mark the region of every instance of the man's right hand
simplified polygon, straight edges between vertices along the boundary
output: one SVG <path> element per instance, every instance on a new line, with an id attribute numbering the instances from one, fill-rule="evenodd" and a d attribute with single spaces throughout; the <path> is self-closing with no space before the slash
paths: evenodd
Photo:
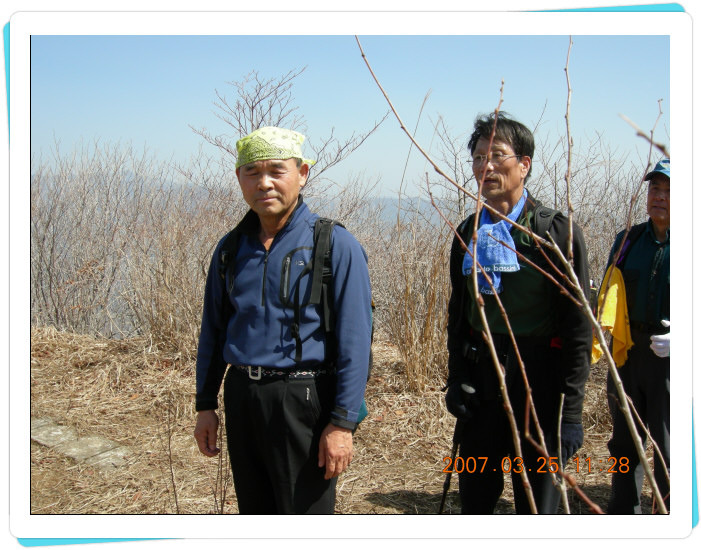
<path id="1" fill-rule="evenodd" d="M 219 421 L 218 414 L 213 410 L 198 411 L 198 415 L 194 433 L 200 452 L 209 457 L 214 457 L 219 453 L 220 449 L 216 446 Z"/>
<path id="2" fill-rule="evenodd" d="M 479 406 L 479 401 L 475 395 L 475 389 L 467 383 L 456 380 L 449 385 L 445 397 L 446 405 L 447 409 L 452 415 L 461 420 L 469 420 L 473 417 L 475 409 Z"/>
<path id="3" fill-rule="evenodd" d="M 669 332 L 665 334 L 651 336 L 651 343 L 650 347 L 657 356 L 661 358 L 665 358 L 670 356 L 670 334 Z M 661 323 L 666 328 L 670 327 L 670 320 L 662 320 Z"/>

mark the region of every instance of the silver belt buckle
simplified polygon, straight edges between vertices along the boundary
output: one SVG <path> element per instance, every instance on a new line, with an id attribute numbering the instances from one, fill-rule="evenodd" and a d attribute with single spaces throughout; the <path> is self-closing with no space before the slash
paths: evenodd
<path id="1" fill-rule="evenodd" d="M 262 369 L 260 366 L 254 367 L 257 369 L 257 373 L 254 377 L 252 370 L 252 366 L 248 366 L 248 374 L 250 379 L 255 380 L 260 380 L 262 376 Z"/>

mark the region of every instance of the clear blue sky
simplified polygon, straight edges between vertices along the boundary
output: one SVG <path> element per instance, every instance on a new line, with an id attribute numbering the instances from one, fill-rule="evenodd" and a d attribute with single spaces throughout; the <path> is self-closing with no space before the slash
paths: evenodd
<path id="1" fill-rule="evenodd" d="M 309 141 L 327 136 L 333 127 L 339 138 L 366 129 L 389 108 L 363 62 L 354 36 L 36 36 L 31 41 L 31 134 L 33 154 L 50 155 L 56 138 L 65 154 L 82 141 L 132 143 L 138 150 L 145 146 L 160 158 L 186 161 L 202 144 L 210 154 L 217 151 L 188 127 L 205 127 L 215 134 L 228 132 L 229 128 L 214 115 L 215 89 L 233 100 L 236 94 L 228 82 L 240 80 L 254 68 L 263 77 L 279 76 L 294 68 L 308 67 L 293 86 L 295 101 L 307 121 Z M 503 109 L 531 127 L 546 109 L 536 138 L 550 134 L 552 140 L 564 133 L 567 89 L 564 70 L 570 36 L 360 36 L 360 40 L 374 70 L 408 127 L 413 129 L 425 94 L 432 91 L 422 116 L 418 137 L 427 148 L 432 143 L 433 123 L 441 115 L 454 134 L 468 134 L 476 115 L 496 108 L 502 79 L 505 83 Z M 658 98 L 665 113 L 655 136 L 669 144 L 670 48 L 667 36 L 574 36 L 569 68 L 572 87 L 571 126 L 577 144 L 598 133 L 620 153 L 637 149 L 645 156 L 648 147 L 620 117 L 621 112 L 648 131 L 658 116 Z M 350 172 L 381 178 L 383 194 L 395 194 L 410 143 L 391 117 L 363 148 L 330 175 L 342 183 Z M 427 167 L 414 152 L 408 178 L 420 182 Z"/>

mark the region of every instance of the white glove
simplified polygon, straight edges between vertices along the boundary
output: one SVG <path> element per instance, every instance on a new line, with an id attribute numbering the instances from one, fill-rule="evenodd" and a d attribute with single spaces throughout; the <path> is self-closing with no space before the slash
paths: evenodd
<path id="1" fill-rule="evenodd" d="M 670 356 L 670 332 L 665 334 L 657 335 L 651 335 L 651 343 L 650 347 L 655 354 L 659 357 L 664 358 Z M 670 322 L 667 320 L 662 320 L 661 324 L 666 327 L 670 327 Z"/>

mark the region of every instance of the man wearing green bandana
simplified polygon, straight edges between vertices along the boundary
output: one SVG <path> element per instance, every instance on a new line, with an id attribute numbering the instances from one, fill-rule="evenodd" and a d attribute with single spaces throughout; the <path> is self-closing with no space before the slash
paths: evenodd
<path id="1" fill-rule="evenodd" d="M 198 415 L 195 436 L 200 452 L 210 457 L 218 454 L 217 441 L 218 428 L 217 395 L 223 378 L 227 442 L 240 514 L 334 513 L 336 479 L 349 465 L 353 455 L 353 431 L 357 428 L 367 379 L 371 337 L 371 303 L 367 256 L 357 240 L 340 225 L 331 232 L 331 299 L 333 304 L 334 342 L 327 341 L 322 305 L 310 304 L 315 222 L 319 217 L 308 209 L 300 194 L 314 162 L 302 156 L 303 135 L 285 128 L 263 127 L 237 141 L 236 173 L 244 199 L 251 208 L 234 230 L 239 237 L 237 249 L 229 253 L 227 236 L 220 241 L 214 252 L 207 278 L 196 372 L 197 383 L 196 408 Z"/>

